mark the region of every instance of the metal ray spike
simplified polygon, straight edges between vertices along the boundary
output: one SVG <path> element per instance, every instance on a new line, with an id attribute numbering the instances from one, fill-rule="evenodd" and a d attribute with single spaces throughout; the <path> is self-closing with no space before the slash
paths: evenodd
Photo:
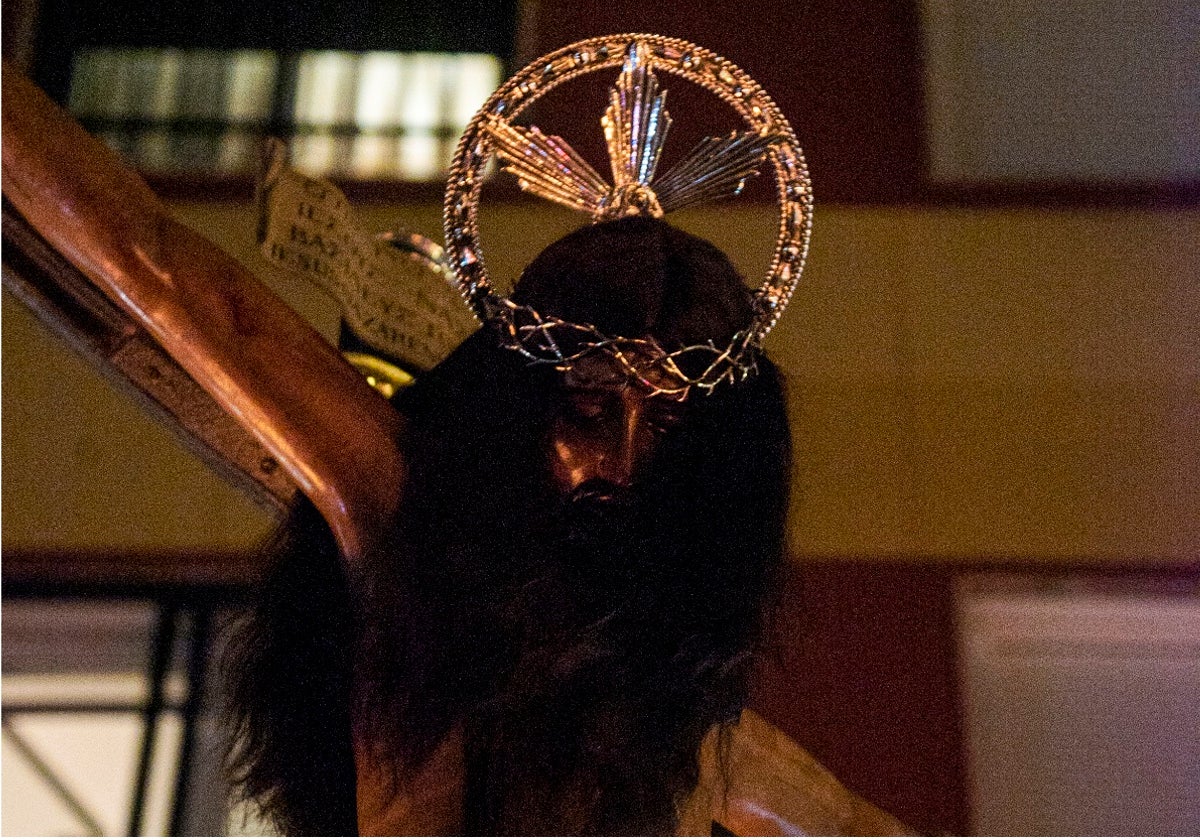
<path id="1" fill-rule="evenodd" d="M 630 46 L 621 72 L 614 87 L 610 90 L 609 105 L 601 121 L 612 167 L 614 187 L 618 190 L 632 183 L 650 185 L 672 120 L 665 108 L 666 91 L 659 92 L 658 83 L 650 64 L 650 48 L 643 42 L 634 42 Z"/>
<path id="2" fill-rule="evenodd" d="M 753 132 L 735 132 L 725 138 L 705 138 L 654 184 L 654 191 L 664 212 L 669 212 L 698 203 L 739 193 L 746 180 L 757 174 L 764 156 L 771 145 L 782 138 L 773 134 L 760 135 Z"/>
<path id="3" fill-rule="evenodd" d="M 516 176 L 521 189 L 574 210 L 595 214 L 610 188 L 594 169 L 561 137 L 543 134 L 537 127 L 521 128 L 496 119 L 487 127 L 495 143 L 495 153 L 505 163 L 504 170 Z"/>

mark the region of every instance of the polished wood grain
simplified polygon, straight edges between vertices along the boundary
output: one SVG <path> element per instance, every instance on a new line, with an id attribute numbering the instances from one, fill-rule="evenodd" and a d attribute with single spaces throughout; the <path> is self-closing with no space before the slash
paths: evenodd
<path id="1" fill-rule="evenodd" d="M 3 192 L 38 233 L 139 324 L 228 412 L 259 440 L 327 519 L 348 561 L 360 558 L 397 506 L 405 468 L 396 442 L 401 430 L 400 416 L 304 321 L 225 252 L 174 219 L 145 183 L 15 70 L 5 67 L 3 75 Z"/>
<path id="2" fill-rule="evenodd" d="M 713 796 L 713 819 L 739 836 L 898 836 L 910 833 L 902 823 L 845 788 L 834 776 L 783 732 L 752 710 L 746 710 L 734 730 L 728 751 L 729 785 L 723 796 Z"/>
<path id="3" fill-rule="evenodd" d="M 129 396 L 177 436 L 183 444 L 221 478 L 281 518 L 293 501 L 297 487 L 265 448 L 205 392 L 141 326 L 103 294 L 46 241 L 5 201 L 3 205 L 3 287 L 29 308 L 50 329 L 120 391 Z M 4 573 L 7 584 L 10 552 L 6 551 Z"/>

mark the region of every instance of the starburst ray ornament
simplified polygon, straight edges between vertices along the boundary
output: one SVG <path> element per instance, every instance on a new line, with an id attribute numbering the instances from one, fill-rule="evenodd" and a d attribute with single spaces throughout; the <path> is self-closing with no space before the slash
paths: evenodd
<path id="1" fill-rule="evenodd" d="M 665 107 L 666 92 L 659 93 L 657 80 L 650 66 L 647 46 L 641 42 L 634 42 L 629 49 L 623 69 L 609 95 L 609 105 L 601 121 L 611 164 L 614 186 L 607 199 L 598 210 L 601 218 L 644 212 L 660 218 L 662 213 L 650 187 L 672 121 Z M 623 200 L 626 196 L 634 201 L 626 207 Z M 639 201 L 649 202 L 644 211 Z"/>
<path id="2" fill-rule="evenodd" d="M 661 91 L 653 68 L 650 48 L 645 41 L 636 40 L 629 45 L 619 78 L 609 93 L 609 104 L 601 120 L 613 177 L 612 186 L 605 184 L 593 168 L 561 137 L 544 135 L 537 127 L 515 127 L 499 117 L 488 122 L 497 155 L 504 163 L 504 170 L 517 177 L 521 189 L 574 210 L 590 213 L 597 222 L 629 215 L 649 215 L 659 219 L 665 212 L 739 193 L 749 177 L 755 176 L 768 149 L 781 137 L 767 132 L 740 131 L 725 138 L 707 138 L 698 144 L 656 185 L 655 175 L 672 120 L 665 106 L 666 90 Z"/>
<path id="3" fill-rule="evenodd" d="M 537 127 L 523 128 L 511 126 L 501 121 L 495 121 L 490 127 L 498 156 L 507 162 L 505 171 L 516 176 L 521 189 L 578 211 L 591 212 L 607 197 L 609 188 L 598 173 L 561 137 L 544 135 Z"/>
<path id="4" fill-rule="evenodd" d="M 631 376 L 661 393 L 653 383 L 673 379 L 707 392 L 723 382 L 738 380 L 754 371 L 757 350 L 787 304 L 803 270 L 811 227 L 812 194 L 805 161 L 791 129 L 776 105 L 751 78 L 727 60 L 686 41 L 651 35 L 617 35 L 580 41 L 533 62 L 494 93 L 466 129 L 452 164 L 445 205 L 446 247 L 463 296 L 478 318 L 495 326 L 503 344 L 534 362 L 552 364 L 564 371 L 585 353 L 609 352 Z M 484 171 L 493 153 L 524 190 L 602 221 L 633 215 L 660 217 L 668 212 L 736 194 L 765 164 L 773 171 L 780 212 L 776 251 L 765 281 L 755 293 L 755 320 L 723 349 L 710 343 L 668 350 L 642 337 L 605 336 L 593 326 L 546 317 L 493 291 L 479 245 L 477 213 Z M 513 123 L 527 107 L 554 88 L 586 73 L 620 67 L 601 121 L 613 179 L 611 185 L 562 138 Z M 672 121 L 655 70 L 659 69 L 695 83 L 731 106 L 749 127 L 725 137 L 703 139 L 659 179 L 656 174 Z M 699 375 L 685 376 L 678 364 L 684 358 L 706 360 Z M 669 378 L 649 374 L 648 366 L 668 372 Z"/>

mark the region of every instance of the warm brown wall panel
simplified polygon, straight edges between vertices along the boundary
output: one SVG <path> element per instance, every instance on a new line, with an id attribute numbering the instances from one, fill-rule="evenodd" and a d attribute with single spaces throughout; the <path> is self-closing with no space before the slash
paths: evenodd
<path id="1" fill-rule="evenodd" d="M 845 785 L 891 813 L 922 835 L 965 835 L 969 829 L 965 772 L 957 684 L 953 590 L 954 571 L 934 567 L 858 562 L 851 564 L 796 563 L 787 578 L 773 640 L 778 655 L 760 668 L 753 706 L 820 759 Z"/>
<path id="2" fill-rule="evenodd" d="M 713 50 L 738 64 L 769 91 L 793 124 L 812 168 L 816 192 L 822 201 L 893 201 L 913 196 L 924 170 L 923 118 L 919 22 L 915 0 L 867 0 L 851 3 L 817 0 L 813 2 L 668 3 L 654 4 L 631 0 L 542 0 L 532 4 L 520 60 L 527 60 L 581 38 L 623 32 L 649 32 L 684 38 Z M 697 115 L 671 112 L 681 129 L 697 121 Z"/>

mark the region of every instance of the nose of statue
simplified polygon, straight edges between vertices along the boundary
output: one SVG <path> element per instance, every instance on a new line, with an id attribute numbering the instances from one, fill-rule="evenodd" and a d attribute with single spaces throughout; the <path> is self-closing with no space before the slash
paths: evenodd
<path id="1" fill-rule="evenodd" d="M 631 485 L 641 465 L 649 456 L 652 445 L 651 436 L 645 433 L 644 402 L 635 392 L 626 391 L 624 397 L 621 421 L 600 463 L 601 473 L 599 477 L 623 488 Z"/>
<path id="2" fill-rule="evenodd" d="M 626 389 L 621 392 L 619 414 L 597 445 L 593 465 L 593 477 L 621 488 L 628 488 L 633 484 L 640 470 L 653 453 L 655 439 L 647 421 L 647 398 L 635 389 Z"/>

